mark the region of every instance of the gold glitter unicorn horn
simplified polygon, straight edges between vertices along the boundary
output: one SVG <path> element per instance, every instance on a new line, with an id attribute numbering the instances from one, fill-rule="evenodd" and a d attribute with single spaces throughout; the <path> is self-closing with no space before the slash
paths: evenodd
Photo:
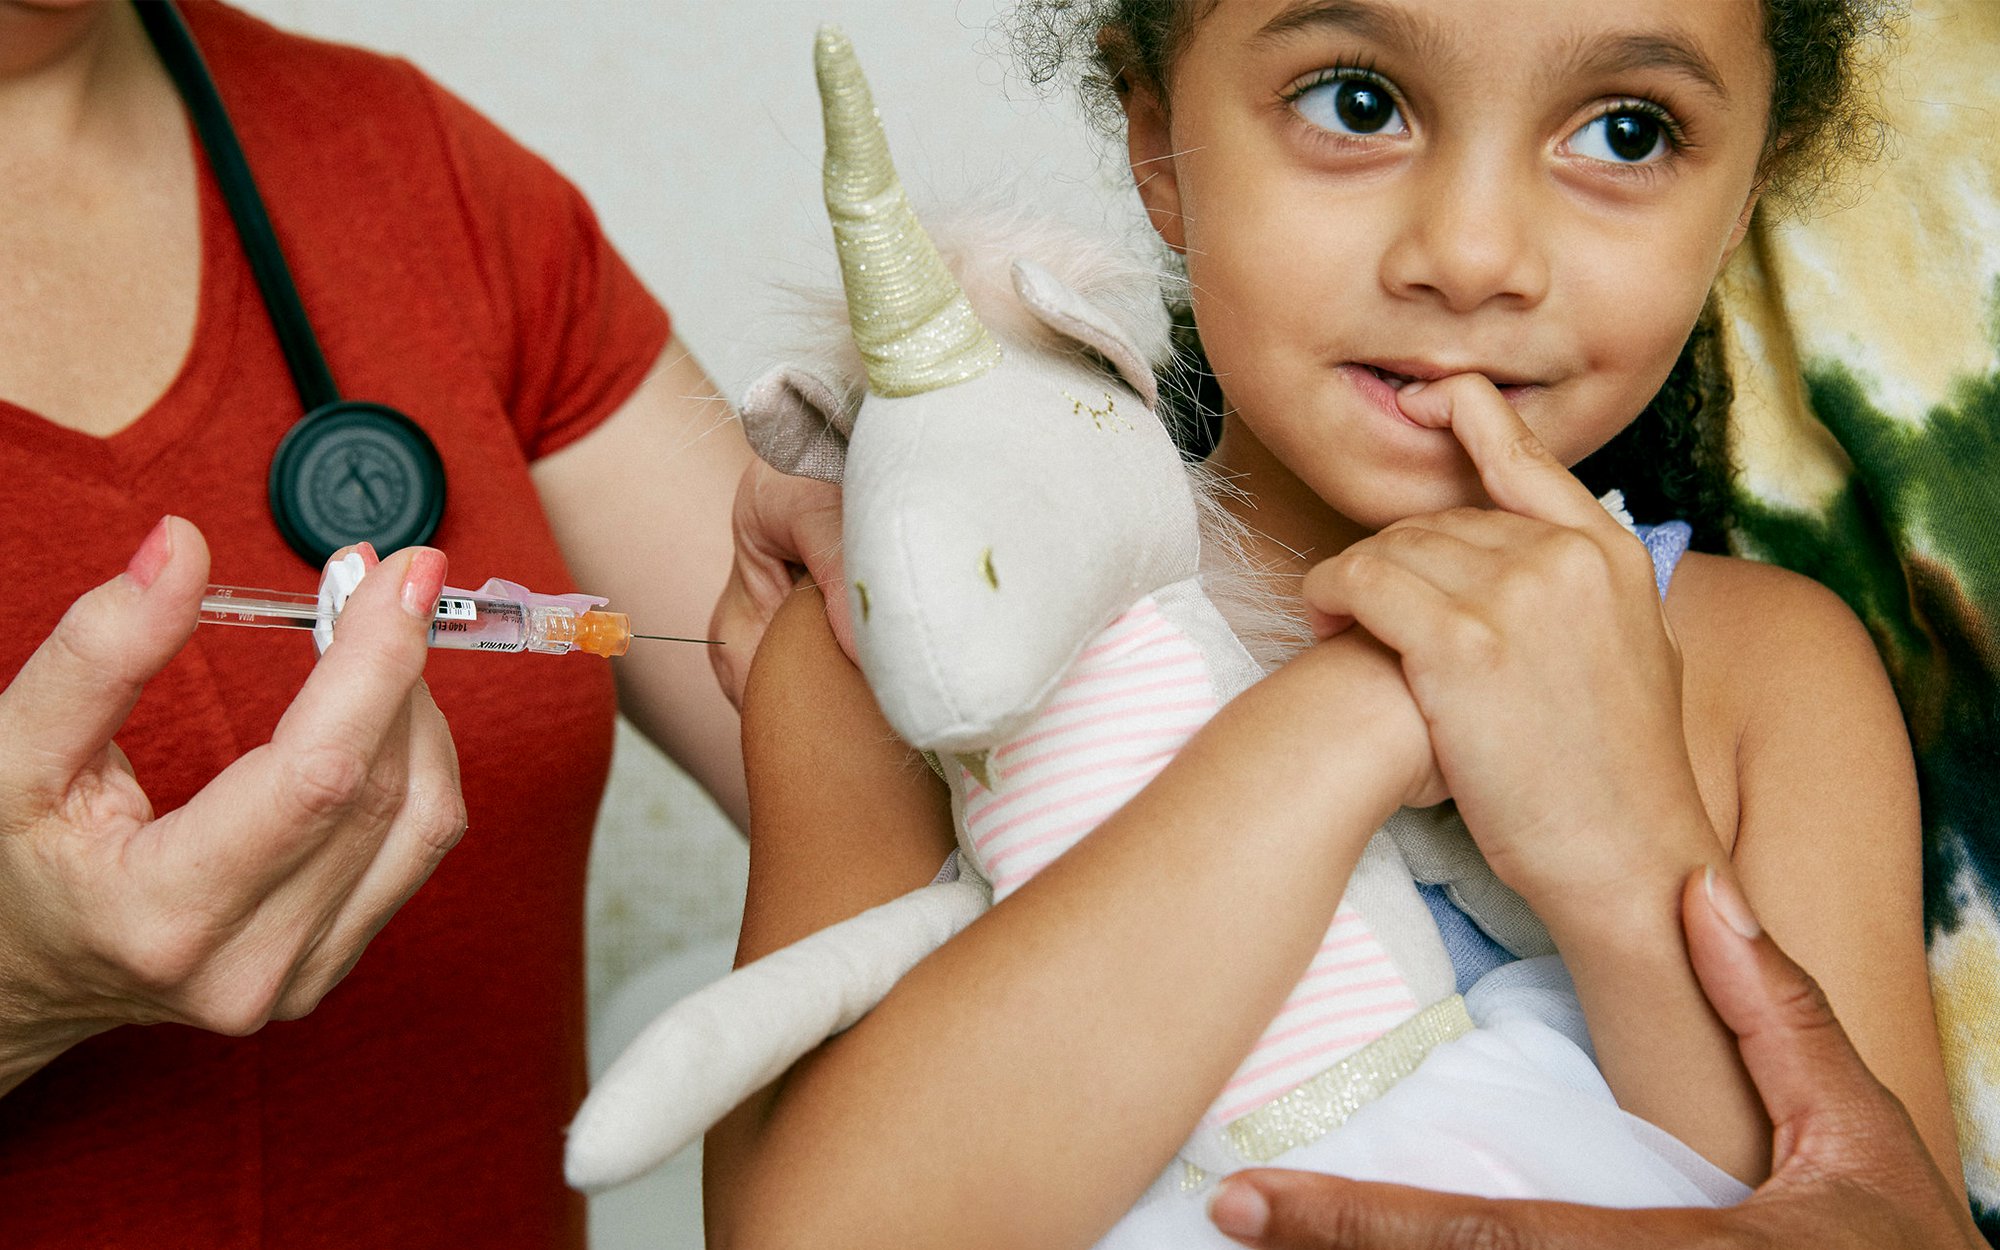
<path id="1" fill-rule="evenodd" d="M 824 115 L 825 140 L 824 193 L 841 265 L 853 336 L 864 360 L 872 391 L 884 397 L 908 396 L 946 387 L 984 374 L 1001 360 L 1001 349 L 987 333 L 911 209 L 896 174 L 869 88 L 848 39 L 833 27 L 823 27 L 816 38 L 815 65 Z"/>

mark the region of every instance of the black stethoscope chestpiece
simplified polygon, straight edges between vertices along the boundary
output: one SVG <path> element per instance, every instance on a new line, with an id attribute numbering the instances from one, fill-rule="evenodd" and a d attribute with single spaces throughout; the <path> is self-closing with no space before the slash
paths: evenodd
<path id="1" fill-rule="evenodd" d="M 410 418 L 390 408 L 369 402 L 340 401 L 318 408 L 292 427 L 280 443 L 269 470 L 269 496 L 276 524 L 286 542 L 315 564 L 323 564 L 339 547 L 368 540 L 382 554 L 427 541 L 437 529 L 445 503 L 445 470 L 435 445 Z"/>

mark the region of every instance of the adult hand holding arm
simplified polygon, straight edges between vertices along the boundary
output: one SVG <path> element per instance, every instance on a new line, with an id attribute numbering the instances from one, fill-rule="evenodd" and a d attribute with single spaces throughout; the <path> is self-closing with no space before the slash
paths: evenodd
<path id="1" fill-rule="evenodd" d="M 735 554 L 730 578 L 712 616 L 710 636 L 727 642 L 710 652 L 720 684 L 731 703 L 740 708 L 752 658 L 777 610 L 793 590 L 799 567 L 822 590 L 830 627 L 843 652 L 854 662 L 858 657 L 848 610 L 841 556 L 841 487 L 819 480 L 785 474 L 756 458 L 745 467 L 735 497 L 732 520 Z"/>
<path id="2" fill-rule="evenodd" d="M 270 1019 L 304 1016 L 347 973 L 371 938 L 422 882 L 465 828 L 455 754 L 447 730 L 421 681 L 430 616 L 446 570 L 442 554 L 422 548 L 399 553 L 371 569 L 344 608 L 337 636 L 266 744 L 244 755 L 178 810 L 157 817 L 114 738 L 147 681 L 173 657 L 193 631 L 209 562 L 200 533 L 185 520 L 166 518 L 122 573 L 80 598 L 0 697 L 0 1092 L 10 1089 L 72 1044 L 122 1023 L 177 1021 L 229 1034 L 251 1033 Z"/>
<path id="3" fill-rule="evenodd" d="M 1908 1248 L 1980 1250 L 1986 1245 L 1962 1202 L 1933 1162 L 1903 1105 L 1869 1073 L 1813 980 L 1762 931 L 1746 903 L 1723 877 L 1695 873 L 1683 891 L 1682 910 L 1689 951 L 1703 990 L 1732 1032 L 1773 1125 L 1771 1176 L 1749 1199 L 1729 1209 L 1630 1211 L 1542 1202 L 1488 1200 L 1269 1169 L 1239 1173 L 1225 1182 L 1210 1210 L 1219 1227 L 1245 1245 L 1280 1250 L 1445 1250 L 1449 1247 L 1506 1246 L 1526 1250 L 1584 1250 L 1604 1246 L 1648 1248 L 1814 1246 L 1823 1250 Z"/>

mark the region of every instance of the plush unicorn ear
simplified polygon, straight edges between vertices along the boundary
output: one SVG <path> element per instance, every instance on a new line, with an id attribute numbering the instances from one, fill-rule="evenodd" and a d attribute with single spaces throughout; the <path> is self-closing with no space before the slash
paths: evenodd
<path id="1" fill-rule="evenodd" d="M 747 439 L 761 459 L 782 472 L 839 484 L 843 479 L 847 446 L 859 404 L 822 378 L 803 369 L 783 365 L 763 375 L 748 389 L 740 409 Z"/>
<path id="2" fill-rule="evenodd" d="M 1151 410 L 1158 406 L 1157 382 L 1146 358 L 1110 317 L 1061 282 L 1054 274 L 1030 260 L 1015 260 L 1011 270 L 1017 298 L 1038 320 L 1056 332 L 1092 349 L 1108 361 Z"/>

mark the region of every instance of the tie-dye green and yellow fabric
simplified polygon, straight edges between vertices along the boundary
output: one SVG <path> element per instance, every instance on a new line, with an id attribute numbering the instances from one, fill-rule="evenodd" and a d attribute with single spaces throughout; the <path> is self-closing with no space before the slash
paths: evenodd
<path id="1" fill-rule="evenodd" d="M 1739 478 L 1737 552 L 1804 571 L 1840 593 L 1871 629 L 1902 702 L 1916 751 L 1923 805 L 1928 939 L 1934 993 L 1970 1192 L 1988 1238 L 2000 1245 L 2000 139 L 2000 1 L 1933 0 L 1915 5 L 1884 83 L 1886 117 L 1893 134 L 1887 157 L 1861 174 L 1849 206 L 1801 221 L 1759 225 L 1718 286 L 1727 363 L 1735 394 L 1730 427 Z"/>

